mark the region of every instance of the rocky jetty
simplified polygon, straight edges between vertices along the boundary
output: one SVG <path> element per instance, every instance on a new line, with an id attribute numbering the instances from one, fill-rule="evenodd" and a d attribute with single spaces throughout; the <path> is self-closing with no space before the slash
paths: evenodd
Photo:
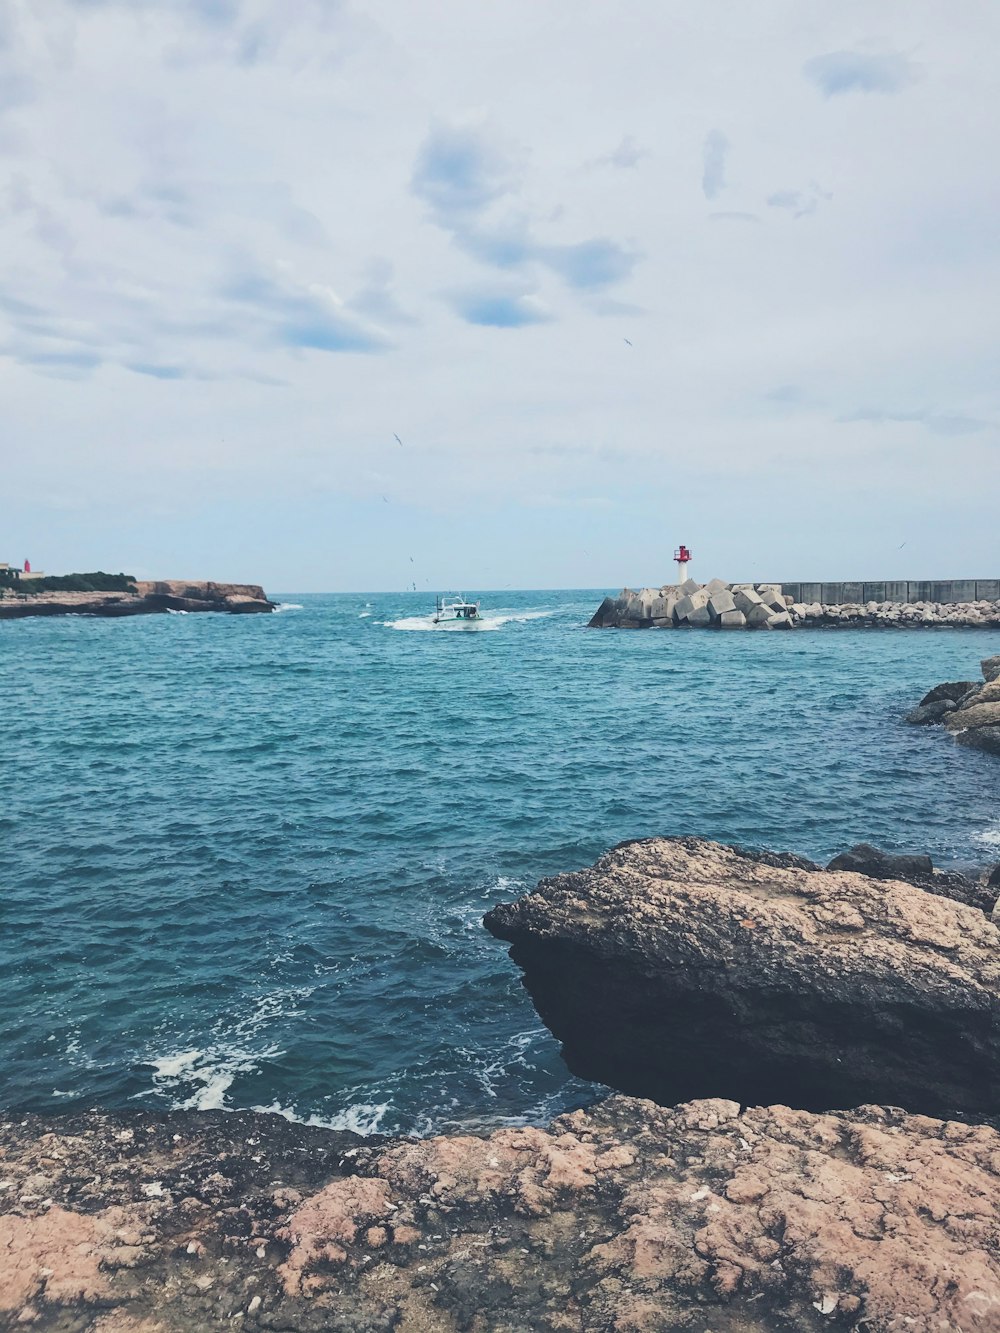
<path id="1" fill-rule="evenodd" d="M 945 682 L 931 689 L 905 719 L 913 725 L 943 724 L 959 744 L 1000 755 L 1000 654 L 983 660 L 981 664 L 982 681 Z"/>
<path id="2" fill-rule="evenodd" d="M 860 628 L 1000 627 L 1000 600 L 960 602 L 874 600 L 834 604 L 800 601 L 777 583 L 731 584 L 715 578 L 704 586 L 691 579 L 682 584 L 632 590 L 626 587 L 618 596 L 605 598 L 587 627 L 635 629 L 707 628 L 722 629 Z"/>
<path id="3" fill-rule="evenodd" d="M 417 1140 L 367 1139 L 289 1123 L 273 1115 L 181 1112 L 12 1117 L 0 1124 L 0 1327 L 87 1333 L 175 1333 L 221 1328 L 288 1330 L 297 1333 L 569 1333 L 814 1333 L 836 1327 L 876 1333 L 995 1333 L 1000 1305 L 1000 1133 L 875 1106 L 820 1116 L 775 1105 L 742 1110 L 734 1100 L 702 1100 L 670 1109 L 617 1096 L 548 1125 Z"/>
<path id="4" fill-rule="evenodd" d="M 541 881 L 533 893 L 489 912 L 485 925 L 508 943 L 540 1015 L 563 1045 L 564 1058 L 575 1073 L 666 1105 L 708 1095 L 754 1104 L 781 1102 L 815 1111 L 879 1101 L 930 1114 L 993 1115 L 1000 1106 L 1000 931 L 981 910 L 901 880 L 883 880 L 849 870 L 825 870 L 791 854 L 754 854 L 693 837 L 625 843 L 604 855 L 589 869 Z"/>
<path id="5" fill-rule="evenodd" d="M 276 605 L 269 600 L 261 586 L 177 580 L 135 581 L 135 592 L 49 592 L 33 593 L 11 588 L 0 589 L 0 619 L 18 619 L 28 617 L 72 614 L 101 617 L 120 617 L 173 611 L 242 614 L 274 611 Z"/>

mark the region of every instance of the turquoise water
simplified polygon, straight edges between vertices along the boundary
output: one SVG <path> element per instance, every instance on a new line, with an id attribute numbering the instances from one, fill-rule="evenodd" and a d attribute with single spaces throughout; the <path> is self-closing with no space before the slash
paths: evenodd
<path id="1" fill-rule="evenodd" d="M 269 617 L 163 616 L 111 622 L 78 618 L 0 623 L 4 701 L 0 993 L 0 1103 L 19 1108 L 113 1105 L 268 1107 L 342 1127 L 402 1131 L 529 1120 L 586 1100 L 594 1089 L 568 1076 L 503 950 L 479 925 L 484 910 L 550 874 L 583 865 L 617 840 L 657 833 L 695 833 L 824 858 L 863 838 L 890 848 L 928 850 L 940 865 L 1000 861 L 1000 761 L 956 746 L 936 729 L 906 728 L 899 717 L 935 682 L 976 676 L 980 657 L 1000 651 L 1000 637 L 983 631 L 750 634 L 589 632 L 581 628 L 604 593 L 483 593 L 487 631 L 427 631 L 426 599 L 415 595 L 287 596 L 297 607 Z"/>

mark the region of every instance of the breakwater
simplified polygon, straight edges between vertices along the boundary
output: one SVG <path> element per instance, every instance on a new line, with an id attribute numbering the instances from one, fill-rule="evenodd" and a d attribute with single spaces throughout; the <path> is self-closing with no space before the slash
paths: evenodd
<path id="1" fill-rule="evenodd" d="M 728 583 L 718 578 L 703 585 L 689 579 L 686 583 L 634 590 L 625 587 L 617 597 L 606 597 L 588 624 L 593 628 L 652 628 L 791 629 L 798 626 L 855 628 L 866 627 L 923 628 L 936 626 L 1000 628 L 1000 580 L 956 580 L 808 583 Z"/>

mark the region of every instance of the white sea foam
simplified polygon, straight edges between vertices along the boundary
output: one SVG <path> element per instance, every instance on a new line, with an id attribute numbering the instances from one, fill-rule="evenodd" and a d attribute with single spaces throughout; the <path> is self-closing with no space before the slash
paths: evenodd
<path id="1" fill-rule="evenodd" d="M 228 1110 L 226 1096 L 237 1075 L 256 1072 L 261 1060 L 281 1055 L 282 1051 L 274 1046 L 256 1051 L 250 1051 L 236 1047 L 214 1046 L 203 1050 L 196 1048 L 154 1058 L 148 1061 L 153 1070 L 153 1083 L 156 1090 L 166 1094 L 190 1093 L 181 1099 L 174 1095 L 171 1101 L 172 1108 L 182 1110 Z"/>
<path id="2" fill-rule="evenodd" d="M 209 1043 L 196 1046 L 179 1045 L 151 1056 L 142 1063 L 152 1069 L 153 1091 L 169 1099 L 172 1109 L 220 1110 L 229 1108 L 227 1095 L 237 1077 L 256 1072 L 264 1061 L 281 1056 L 284 1049 L 265 1036 L 266 1030 L 274 1021 L 294 1019 L 302 1014 L 297 1002 L 312 994 L 314 987 L 299 987 L 269 992 L 252 998 L 250 1011 L 234 1019 L 220 1019 L 212 1026 Z"/>
<path id="3" fill-rule="evenodd" d="M 335 1130 L 345 1130 L 364 1136 L 382 1132 L 382 1122 L 390 1107 L 390 1103 L 354 1103 L 329 1116 L 321 1116 L 314 1113 L 302 1115 L 293 1107 L 288 1107 L 275 1102 L 268 1105 L 258 1105 L 250 1108 L 257 1112 L 275 1114 L 291 1122 Z"/>
<path id="4" fill-rule="evenodd" d="M 996 849 L 1000 848 L 1000 821 L 992 826 L 974 835 L 974 840 L 985 847 L 992 849 Z"/>
<path id="5" fill-rule="evenodd" d="M 305 607 L 301 604 L 291 603 L 279 603 L 275 608 L 275 614 L 278 613 L 302 610 Z"/>

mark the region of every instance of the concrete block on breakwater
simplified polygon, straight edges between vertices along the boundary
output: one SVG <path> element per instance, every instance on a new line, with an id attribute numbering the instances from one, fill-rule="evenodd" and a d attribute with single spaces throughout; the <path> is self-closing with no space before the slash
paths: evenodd
<path id="1" fill-rule="evenodd" d="M 737 628 L 786 629 L 797 627 L 1000 627 L 1000 580 L 950 580 L 811 583 L 807 582 L 740 584 L 714 579 L 703 587 L 693 581 L 635 592 L 625 587 L 617 597 L 606 597 L 588 625 L 595 628 Z"/>

